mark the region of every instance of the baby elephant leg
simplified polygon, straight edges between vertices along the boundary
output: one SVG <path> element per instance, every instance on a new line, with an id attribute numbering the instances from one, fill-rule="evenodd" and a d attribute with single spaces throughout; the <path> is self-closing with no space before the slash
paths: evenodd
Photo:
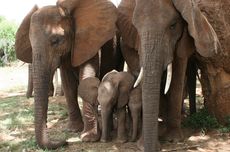
<path id="1" fill-rule="evenodd" d="M 137 139 L 138 133 L 138 129 L 140 125 L 141 127 L 141 112 L 142 108 L 141 87 L 136 87 L 138 88 L 135 88 L 131 91 L 128 105 L 129 107 L 130 113 L 131 111 L 132 123 L 132 134 L 131 141 L 135 141 Z"/>
<path id="2" fill-rule="evenodd" d="M 122 107 L 124 108 L 117 109 L 117 118 L 118 120 L 117 124 L 118 122 L 117 131 L 117 142 L 120 143 L 125 143 L 127 141 L 127 137 L 125 125 L 126 121 L 125 116 L 126 118 L 125 114 L 126 116 L 126 107 Z"/>

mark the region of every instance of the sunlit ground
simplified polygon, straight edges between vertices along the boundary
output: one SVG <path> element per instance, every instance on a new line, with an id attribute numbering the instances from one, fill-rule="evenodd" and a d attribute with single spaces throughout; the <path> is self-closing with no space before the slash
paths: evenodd
<path id="1" fill-rule="evenodd" d="M 34 119 L 33 114 L 34 114 L 33 109 L 34 103 L 33 98 L 27 99 L 25 96 L 27 81 L 27 65 L 22 65 L 20 62 L 10 67 L 0 68 L 0 152 L 35 152 L 33 151 L 40 152 L 44 151 L 37 147 L 34 136 L 34 127 L 33 123 Z M 64 97 L 56 96 L 58 97 L 50 97 L 50 100 L 47 125 L 49 129 L 50 138 L 55 139 L 66 139 L 69 143 L 68 147 L 58 148 L 57 152 L 67 151 L 69 152 L 73 151 L 82 152 L 138 152 L 136 144 L 129 142 L 125 144 L 119 144 L 115 142 L 101 143 L 98 142 L 94 143 L 82 143 L 79 137 L 79 133 L 70 133 L 66 131 L 67 119 L 67 114 L 65 101 Z M 230 137 L 229 133 L 221 133 L 216 130 L 214 130 L 207 132 L 203 132 L 200 130 L 185 129 L 184 129 L 185 138 L 184 142 L 173 143 L 163 142 L 162 140 L 162 151 L 168 152 L 171 151 L 178 151 L 183 152 L 187 151 L 192 152 L 225 152 L 230 151 Z M 202 97 L 199 97 L 200 103 L 202 102 Z"/>

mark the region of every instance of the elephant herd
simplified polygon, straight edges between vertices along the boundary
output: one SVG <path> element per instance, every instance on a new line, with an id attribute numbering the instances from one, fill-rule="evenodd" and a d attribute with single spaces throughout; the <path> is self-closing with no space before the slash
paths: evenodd
<path id="1" fill-rule="evenodd" d="M 60 67 L 62 86 L 68 107 L 68 130 L 81 133 L 81 141 L 100 141 L 105 142 L 109 140 L 109 134 L 113 125 L 113 112 L 116 111 L 117 121 L 117 142 L 124 142 L 128 140 L 126 132 L 126 114 L 130 115 L 132 119 L 132 129 L 131 141 L 135 141 L 139 137 L 139 147 L 147 152 L 151 152 L 159 150 L 158 133 L 158 117 L 162 114 L 166 126 L 165 139 L 178 141 L 183 139 L 183 133 L 181 129 L 181 115 L 182 103 L 185 85 L 195 85 L 190 82 L 185 83 L 186 77 L 193 75 L 187 69 L 190 65 L 191 57 L 196 58 L 196 63 L 201 70 L 201 83 L 203 88 L 211 88 L 211 90 L 203 89 L 205 100 L 216 94 L 221 100 L 222 94 L 215 93 L 224 88 L 230 90 L 229 79 L 229 62 L 227 43 L 228 36 L 222 36 L 220 30 L 229 30 L 230 21 L 225 14 L 222 19 L 212 18 L 213 8 L 224 5 L 230 6 L 229 0 L 209 2 L 216 5 L 210 5 L 207 0 L 122 0 L 117 8 L 108 0 L 57 0 L 56 5 L 39 8 L 35 6 L 24 18 L 16 34 L 15 50 L 18 59 L 28 63 L 32 63 L 32 67 L 35 107 L 35 135 L 37 144 L 44 149 L 55 149 L 67 144 L 66 140 L 60 141 L 54 141 L 48 138 L 46 123 L 47 119 L 48 99 L 51 80 L 56 69 Z M 102 128 L 99 127 L 98 110 L 99 104 L 102 120 Z M 218 85 L 212 71 L 222 71 L 215 74 L 222 83 Z M 80 110 L 78 103 L 78 94 L 83 100 L 83 106 Z M 226 21 L 226 26 L 219 28 L 214 24 L 222 25 L 221 21 Z M 124 73 L 124 60 L 127 64 L 128 70 Z M 167 109 L 162 113 L 161 103 L 165 103 L 163 109 Z M 224 94 L 225 100 L 229 96 Z M 221 61 L 215 58 L 224 58 Z M 229 101 L 225 105 L 230 105 Z"/>

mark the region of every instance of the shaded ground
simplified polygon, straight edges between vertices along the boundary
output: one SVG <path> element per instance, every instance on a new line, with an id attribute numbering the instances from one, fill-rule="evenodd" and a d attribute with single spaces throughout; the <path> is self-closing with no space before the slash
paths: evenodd
<path id="1" fill-rule="evenodd" d="M 33 114 L 33 98 L 26 99 L 25 94 L 27 79 L 27 65 L 23 65 L 20 63 L 12 67 L 4 68 L 0 68 L 0 151 L 3 152 L 11 151 L 26 152 L 42 152 L 43 150 L 39 149 L 36 145 L 34 137 Z M 48 125 L 49 133 L 52 139 L 60 139 L 67 138 L 70 145 L 54 151 L 59 152 L 64 151 L 69 152 L 73 151 L 82 152 L 138 152 L 136 144 L 130 142 L 123 144 L 118 144 L 114 141 L 107 143 L 102 143 L 98 142 L 94 143 L 83 143 L 79 138 L 79 134 L 66 132 L 67 116 L 66 106 L 64 97 L 57 96 L 59 97 L 50 97 L 50 100 L 48 116 Z M 185 128 L 184 131 L 186 138 L 184 142 L 178 143 L 166 143 L 162 142 L 162 151 L 178 151 L 183 152 L 187 151 L 192 152 L 226 152 L 230 151 L 230 133 L 221 133 L 217 130 L 213 130 L 205 133 L 199 130 L 195 131 L 195 130 Z M 199 98 L 200 101 L 202 98 Z"/>

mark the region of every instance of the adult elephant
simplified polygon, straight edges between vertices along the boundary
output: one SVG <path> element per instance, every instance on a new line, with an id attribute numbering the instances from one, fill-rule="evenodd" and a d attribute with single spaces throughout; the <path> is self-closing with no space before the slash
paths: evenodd
<path id="1" fill-rule="evenodd" d="M 97 77 L 99 72 L 99 58 L 98 51 L 106 41 L 110 40 L 115 35 L 116 29 L 115 23 L 117 18 L 116 9 L 114 5 L 106 0 L 99 0 L 95 1 L 89 0 L 80 0 L 76 1 L 72 0 L 61 0 L 57 2 L 57 6 L 47 6 L 39 9 L 35 6 L 24 19 L 17 32 L 16 39 L 16 54 L 19 60 L 30 63 L 33 61 L 33 76 L 35 107 L 35 134 L 37 143 L 41 148 L 54 149 L 64 145 L 68 142 L 64 141 L 53 141 L 48 138 L 46 125 L 47 119 L 48 97 L 49 84 L 52 74 L 59 65 L 60 67 L 63 87 L 68 106 L 69 119 L 69 123 L 68 127 L 72 130 L 77 131 L 81 131 L 83 128 L 83 122 L 84 120 L 84 129 L 81 135 L 82 141 L 97 141 L 100 137 L 99 127 L 98 125 L 96 113 L 97 107 L 94 105 L 95 101 L 83 101 L 83 121 L 81 115 L 77 100 L 77 87 L 79 82 L 89 77 Z M 117 67 L 113 61 L 120 57 L 117 53 L 112 50 L 110 54 L 104 57 L 111 59 L 109 60 L 100 60 L 110 62 L 108 63 L 100 63 L 112 66 L 106 70 L 116 69 Z M 103 57 L 103 53 L 106 50 L 101 50 L 101 57 Z M 89 99 L 96 99 L 93 97 Z"/>
<path id="2" fill-rule="evenodd" d="M 218 50 L 219 42 L 216 34 L 211 26 L 199 9 L 193 0 L 151 0 L 153 1 L 145 0 L 136 0 L 136 5 L 133 16 L 133 22 L 139 34 L 141 43 L 140 47 L 142 54 L 142 58 L 141 58 L 143 69 L 142 93 L 143 107 L 143 124 L 144 148 L 146 152 L 157 151 L 158 124 L 157 120 L 159 111 L 160 87 L 162 74 L 164 70 L 171 66 L 172 61 L 173 63 L 172 69 L 176 69 L 172 75 L 172 83 L 168 92 L 169 100 L 169 107 L 175 107 L 169 109 L 167 126 L 169 126 L 170 130 L 168 128 L 168 135 L 175 136 L 182 134 L 180 127 L 181 121 L 181 115 L 180 111 L 183 91 L 184 81 L 188 57 L 196 50 L 201 56 L 208 57 L 212 56 Z"/>

